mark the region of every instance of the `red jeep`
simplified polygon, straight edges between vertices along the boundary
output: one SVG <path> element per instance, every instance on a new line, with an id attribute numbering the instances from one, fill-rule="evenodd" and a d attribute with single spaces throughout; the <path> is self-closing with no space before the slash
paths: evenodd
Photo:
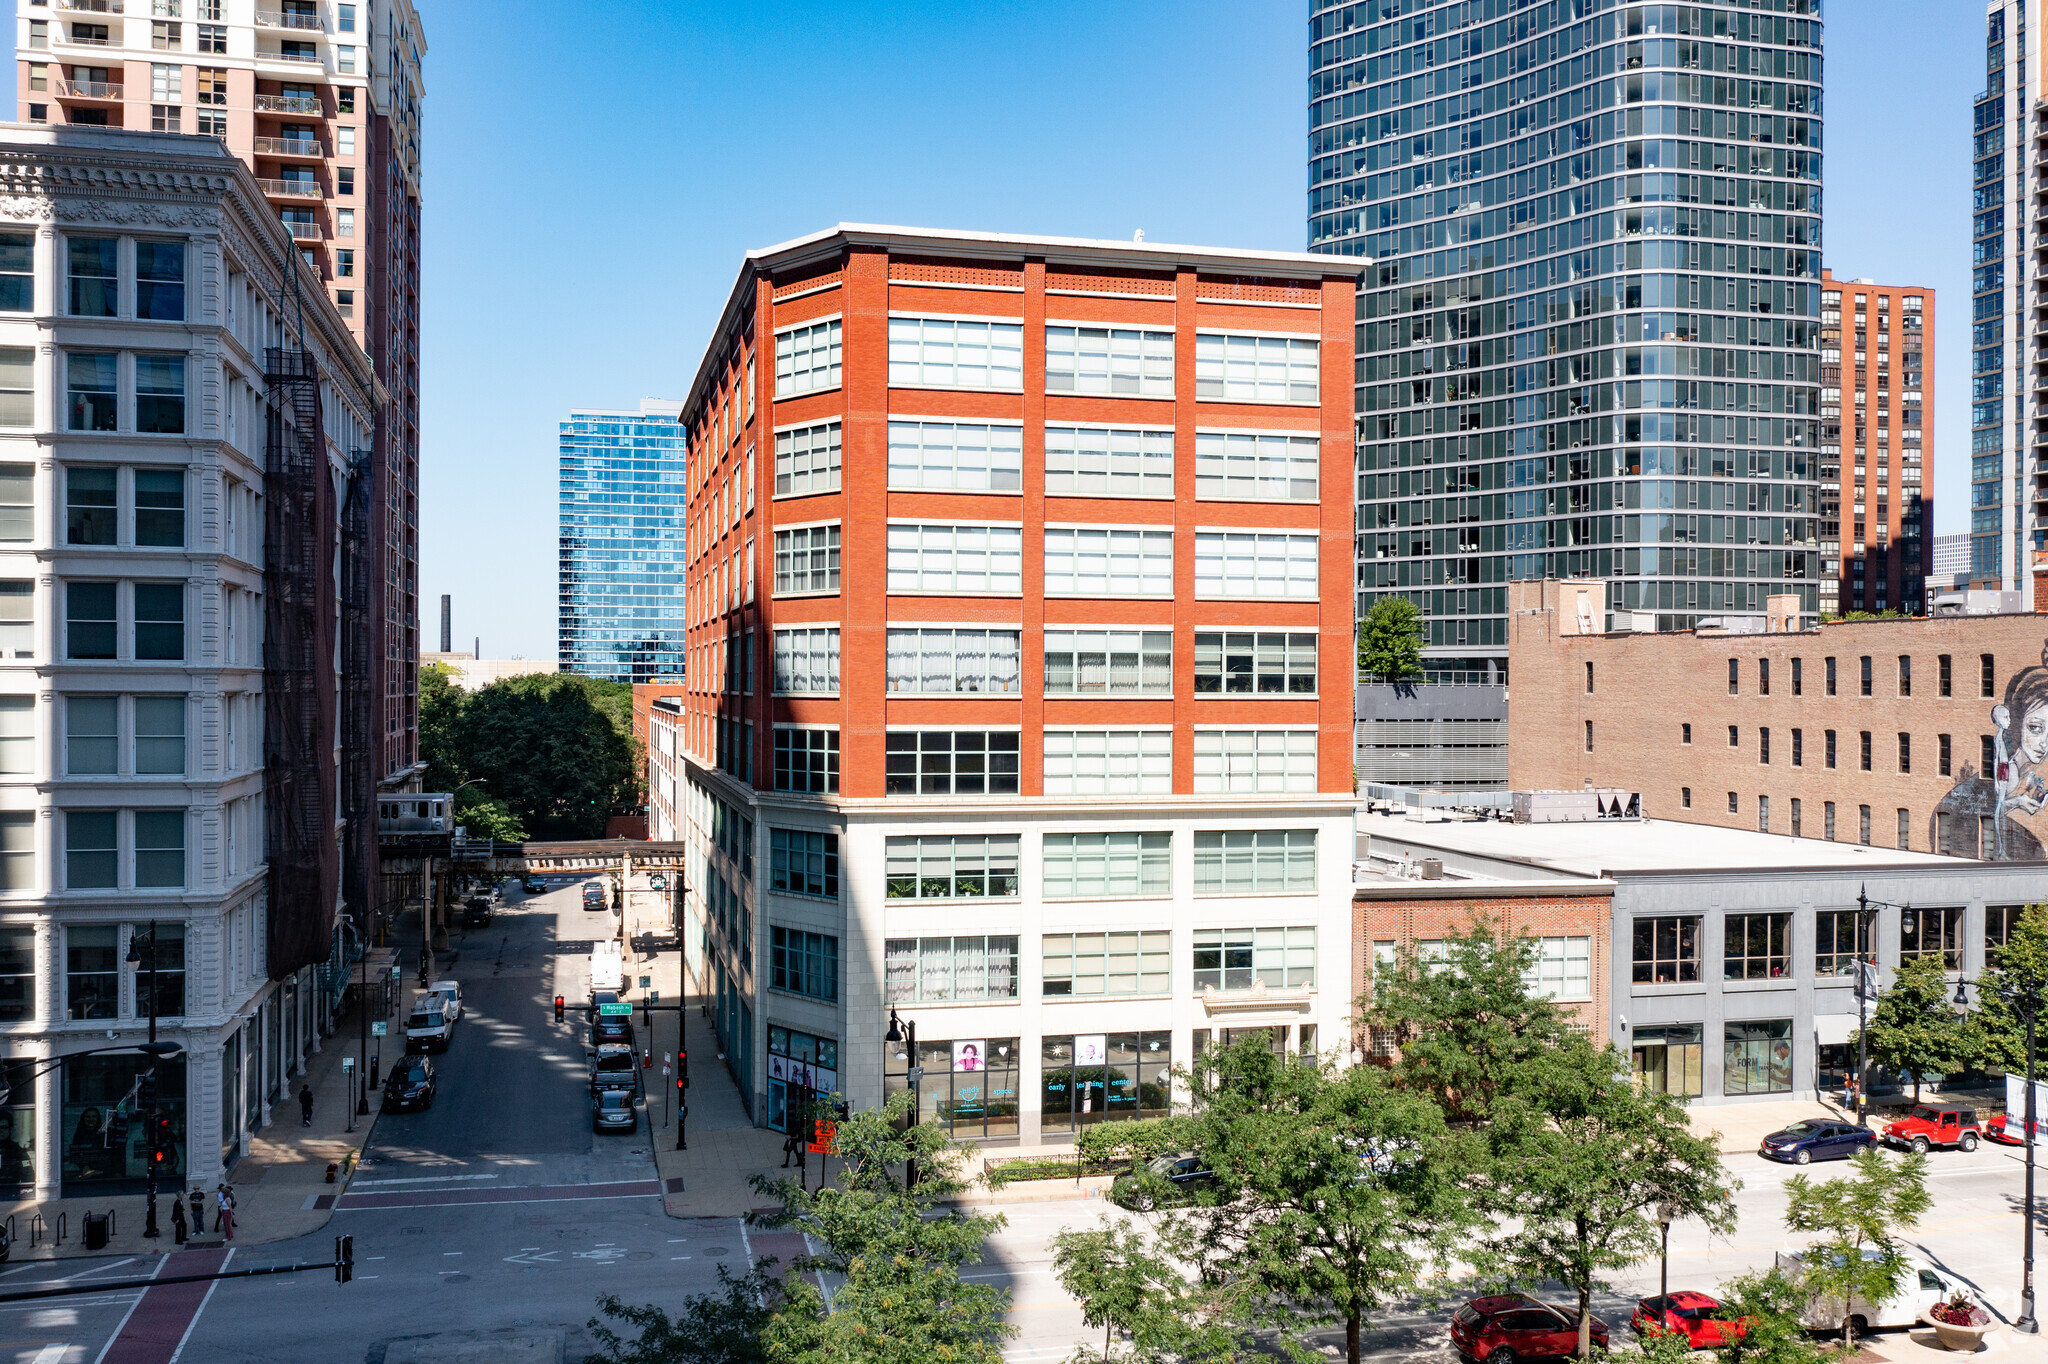
<path id="1" fill-rule="evenodd" d="M 1922 1104 L 1913 1106 L 1903 1118 L 1887 1125 L 1882 1132 L 1885 1144 L 1909 1149 L 1923 1154 L 1936 1145 L 1968 1152 L 1976 1150 L 1981 1136 L 1975 1109 L 1959 1106 L 1934 1106 Z"/>

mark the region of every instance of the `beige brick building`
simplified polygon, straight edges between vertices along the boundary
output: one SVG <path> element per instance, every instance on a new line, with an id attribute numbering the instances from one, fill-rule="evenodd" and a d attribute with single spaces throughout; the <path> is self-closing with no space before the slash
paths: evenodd
<path id="1" fill-rule="evenodd" d="M 1516 790 L 1610 786 L 1639 791 L 1650 816 L 1792 836 L 1994 859 L 2040 860 L 2048 828 L 2048 616 L 2029 614 L 1847 622 L 1767 633 L 1602 633 L 1598 606 L 1589 616 L 1572 605 L 1581 596 L 1603 603 L 1604 582 L 1554 581 L 1511 584 L 1510 785 Z"/>

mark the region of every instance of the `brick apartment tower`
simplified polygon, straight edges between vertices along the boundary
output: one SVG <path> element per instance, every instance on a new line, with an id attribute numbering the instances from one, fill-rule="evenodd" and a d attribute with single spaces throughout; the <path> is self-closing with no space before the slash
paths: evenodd
<path id="1" fill-rule="evenodd" d="M 1932 567 L 1933 503 L 1931 482 L 1925 481 L 1924 433 L 1933 427 L 1935 292 L 1930 288 L 1876 284 L 1866 279 L 1839 281 L 1822 269 L 1822 332 L 1821 539 L 1823 554 L 1820 612 L 1926 610 L 1925 584 Z"/>
<path id="2" fill-rule="evenodd" d="M 361 701 L 374 711 L 344 748 L 372 755 L 356 789 L 417 789 L 419 314 L 423 28 L 410 0 L 26 0 L 17 6 L 19 116 L 23 122 L 109 126 L 216 137 L 246 163 L 373 363 L 387 396 L 370 453 L 368 600 L 371 661 Z M 352 901 L 375 885 L 374 841 L 351 841 Z"/>

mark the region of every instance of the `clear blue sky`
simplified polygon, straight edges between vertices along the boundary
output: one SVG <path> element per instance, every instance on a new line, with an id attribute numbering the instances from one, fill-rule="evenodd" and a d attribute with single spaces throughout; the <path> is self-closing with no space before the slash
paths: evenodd
<path id="1" fill-rule="evenodd" d="M 1140 227 L 1154 240 L 1286 249 L 1304 246 L 1306 5 L 1302 0 L 1123 0 L 752 4 L 417 0 L 427 33 L 421 618 L 425 644 L 435 646 L 440 593 L 453 593 L 457 647 L 480 635 L 487 656 L 555 654 L 555 425 L 572 407 L 632 407 L 643 396 L 680 397 L 744 252 L 845 220 L 1124 238 Z M 1826 261 L 1838 276 L 1930 285 L 1939 291 L 1934 442 L 1938 529 L 1961 529 L 1967 447 L 1969 102 L 1982 83 L 1981 6 L 1961 0 L 1837 0 L 1827 13 Z"/>

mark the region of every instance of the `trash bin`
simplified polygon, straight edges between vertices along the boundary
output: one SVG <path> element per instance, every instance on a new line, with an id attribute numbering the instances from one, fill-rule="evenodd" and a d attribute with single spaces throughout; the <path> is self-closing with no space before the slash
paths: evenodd
<path id="1" fill-rule="evenodd" d="M 104 1213 L 97 1214 L 88 1212 L 83 1215 L 84 1248 L 89 1251 L 106 1249 L 109 1239 L 109 1215 Z"/>

